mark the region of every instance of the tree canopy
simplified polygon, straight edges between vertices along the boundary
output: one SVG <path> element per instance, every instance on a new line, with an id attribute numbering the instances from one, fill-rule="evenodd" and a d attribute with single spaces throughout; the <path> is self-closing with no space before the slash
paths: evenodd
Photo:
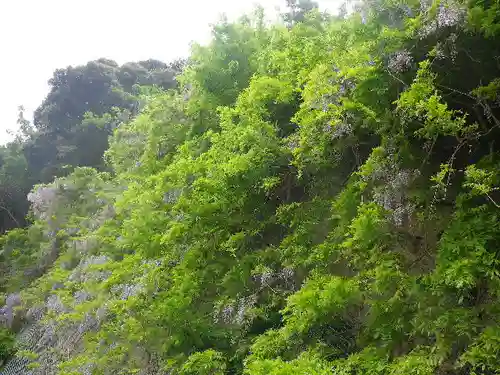
<path id="1" fill-rule="evenodd" d="M 168 64 L 155 60 L 142 61 L 135 63 L 127 63 L 121 66 L 112 60 L 100 59 L 85 65 L 56 70 L 49 81 L 50 91 L 45 99 L 35 112 L 33 125 L 25 119 L 21 107 L 19 119 L 20 130 L 16 141 L 0 148 L 0 233 L 12 228 L 24 225 L 28 207 L 25 197 L 36 183 L 50 182 L 56 177 L 67 174 L 73 167 L 88 166 L 102 170 L 106 168 L 102 159 L 104 152 L 108 147 L 108 139 L 114 128 L 122 118 L 135 115 L 139 109 L 137 98 L 139 86 L 154 86 L 164 89 L 170 89 L 176 86 L 175 76 L 182 70 L 183 62 L 179 61 Z"/>

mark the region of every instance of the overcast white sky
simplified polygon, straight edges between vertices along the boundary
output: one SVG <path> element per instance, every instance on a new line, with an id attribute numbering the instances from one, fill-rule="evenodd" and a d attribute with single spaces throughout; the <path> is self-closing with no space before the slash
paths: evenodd
<path id="1" fill-rule="evenodd" d="M 88 61 L 102 57 L 110 58 L 120 63 L 155 58 L 167 62 L 175 58 L 188 55 L 191 41 L 206 42 L 210 35 L 210 25 L 218 20 L 221 13 L 225 13 L 232 19 L 251 11 L 257 2 L 265 7 L 270 17 L 275 14 L 277 7 L 283 8 L 286 0 L 86 0 L 0 0 L 0 145 L 10 139 L 5 130 L 16 128 L 17 106 L 24 105 L 29 115 L 41 103 L 48 91 L 47 82 L 55 69 L 84 64 Z M 335 10 L 341 0 L 319 0 L 322 9 Z"/>

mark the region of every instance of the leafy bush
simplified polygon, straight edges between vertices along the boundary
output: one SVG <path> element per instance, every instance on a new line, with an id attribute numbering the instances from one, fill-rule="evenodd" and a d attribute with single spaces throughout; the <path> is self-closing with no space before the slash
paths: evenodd
<path id="1" fill-rule="evenodd" d="M 0 328 L 0 362 L 4 361 L 10 357 L 15 353 L 15 336 L 8 330 L 4 328 Z"/>

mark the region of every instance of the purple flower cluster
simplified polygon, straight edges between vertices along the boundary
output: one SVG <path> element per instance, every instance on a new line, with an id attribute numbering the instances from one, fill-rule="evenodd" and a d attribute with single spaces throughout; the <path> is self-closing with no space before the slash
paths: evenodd
<path id="1" fill-rule="evenodd" d="M 331 135 L 333 139 L 338 139 L 347 137 L 353 134 L 353 129 L 352 125 L 346 122 L 342 122 L 334 124 L 330 123 L 329 124 L 325 126 L 324 131 L 331 134 Z"/>
<path id="2" fill-rule="evenodd" d="M 35 216 L 40 219 L 47 219 L 50 215 L 54 208 L 54 206 L 57 200 L 57 191 L 55 188 L 46 186 L 40 186 L 32 191 L 27 195 L 27 199 L 31 204 L 32 209 Z"/>
<path id="3" fill-rule="evenodd" d="M 373 201 L 391 213 L 391 219 L 394 224 L 398 226 L 403 226 L 413 213 L 414 207 L 412 203 L 408 200 L 407 193 L 407 189 L 419 174 L 419 170 L 401 170 L 397 164 L 390 159 L 386 163 L 381 165 L 371 173 L 370 179 L 377 184 L 373 191 Z"/>
<path id="4" fill-rule="evenodd" d="M 465 23 L 466 17 L 466 12 L 465 8 L 451 0 L 443 0 L 439 6 L 436 17 L 428 19 L 427 21 L 419 32 L 421 40 L 441 30 L 454 27 L 460 27 Z M 427 15 L 432 3 L 427 1 L 421 1 L 421 12 Z"/>
<path id="5" fill-rule="evenodd" d="M 404 50 L 403 51 L 399 51 L 395 53 L 389 58 L 388 65 L 388 69 L 393 73 L 399 74 L 408 71 L 411 67 L 413 63 L 413 57 L 408 51 Z"/>

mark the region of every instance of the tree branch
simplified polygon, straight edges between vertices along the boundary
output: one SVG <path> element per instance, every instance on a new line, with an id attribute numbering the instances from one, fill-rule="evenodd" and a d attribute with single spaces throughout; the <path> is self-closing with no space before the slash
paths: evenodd
<path id="1" fill-rule="evenodd" d="M 18 226 L 16 227 L 21 227 L 20 223 L 17 220 L 11 212 L 11 211 L 4 206 L 0 204 L 0 209 L 4 210 L 8 215 L 15 223 Z"/>

